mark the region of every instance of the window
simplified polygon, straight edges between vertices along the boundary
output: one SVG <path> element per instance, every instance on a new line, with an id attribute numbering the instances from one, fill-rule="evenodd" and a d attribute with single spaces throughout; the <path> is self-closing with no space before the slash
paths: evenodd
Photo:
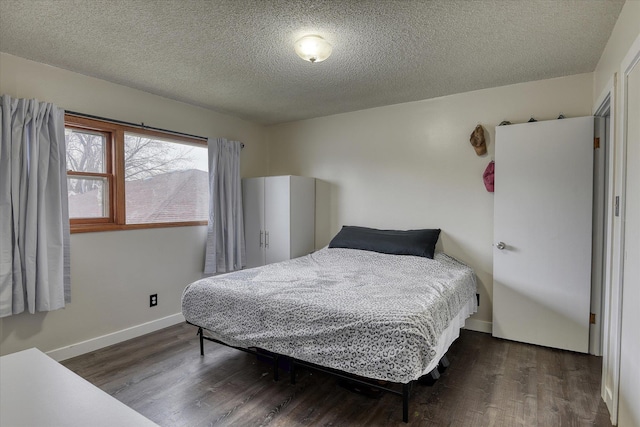
<path id="1" fill-rule="evenodd" d="M 208 156 L 206 143 L 202 140 L 67 115 L 65 119 L 65 130 L 67 149 L 69 212 L 72 232 L 207 224 L 208 214 Z"/>
<path id="2" fill-rule="evenodd" d="M 113 170 L 111 158 L 111 133 L 73 127 L 66 127 L 65 131 L 67 156 L 69 209 L 70 218 L 78 218 L 78 222 L 99 222 L 104 223 L 109 221 L 112 216 L 113 180 Z"/>

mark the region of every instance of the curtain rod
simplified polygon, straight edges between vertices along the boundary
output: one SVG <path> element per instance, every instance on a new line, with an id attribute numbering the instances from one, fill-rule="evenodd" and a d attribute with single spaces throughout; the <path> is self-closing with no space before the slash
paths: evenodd
<path id="1" fill-rule="evenodd" d="M 92 115 L 78 112 L 65 110 L 65 113 L 71 115 L 79 117 L 94 119 L 108 122 L 132 127 L 136 127 L 142 129 L 146 129 L 155 131 L 159 131 L 165 133 L 188 137 L 208 141 L 207 137 L 200 136 L 181 132 L 164 129 L 145 125 L 142 121 L 140 124 L 113 119 Z M 244 148 L 245 144 L 241 142 L 241 147 Z"/>

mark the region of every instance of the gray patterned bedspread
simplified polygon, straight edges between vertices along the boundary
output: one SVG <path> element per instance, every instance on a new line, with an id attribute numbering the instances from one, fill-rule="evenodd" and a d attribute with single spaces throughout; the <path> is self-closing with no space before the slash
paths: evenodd
<path id="1" fill-rule="evenodd" d="M 435 355 L 438 338 L 451 321 L 476 293 L 475 276 L 471 268 L 444 254 L 438 253 L 433 260 L 414 256 L 389 255 L 352 249 L 325 248 L 310 255 L 283 262 L 199 280 L 186 287 L 182 299 L 182 311 L 187 321 L 207 329 L 212 337 L 235 347 L 256 347 L 324 366 L 371 378 L 403 383 L 419 378 Z"/>

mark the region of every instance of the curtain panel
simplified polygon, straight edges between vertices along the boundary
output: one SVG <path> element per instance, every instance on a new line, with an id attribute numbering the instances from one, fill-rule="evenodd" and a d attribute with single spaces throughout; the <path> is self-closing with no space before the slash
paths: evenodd
<path id="1" fill-rule="evenodd" d="M 23 312 L 49 311 L 63 308 L 70 300 L 70 271 L 69 226 L 67 192 L 64 111 L 52 104 L 30 99 L 15 99 L 3 94 L 0 99 L 0 318 Z"/>
<path id="2" fill-rule="evenodd" d="M 246 258 L 244 234 L 241 179 L 240 174 L 240 156 L 243 145 L 237 141 L 229 141 L 223 138 L 208 140 L 209 180 L 209 215 L 204 273 L 208 275 L 228 272 L 238 270 L 246 266 Z"/>

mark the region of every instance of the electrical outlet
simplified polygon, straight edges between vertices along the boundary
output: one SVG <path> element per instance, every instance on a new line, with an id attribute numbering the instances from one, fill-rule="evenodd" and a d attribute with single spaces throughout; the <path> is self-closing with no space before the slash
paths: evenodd
<path id="1" fill-rule="evenodd" d="M 480 294 L 478 293 L 476 294 L 477 298 L 477 306 L 480 306 Z"/>
<path id="2" fill-rule="evenodd" d="M 151 296 L 150 294 L 149 306 L 152 307 L 157 306 L 158 302 L 158 298 L 157 294 L 152 294 Z"/>

